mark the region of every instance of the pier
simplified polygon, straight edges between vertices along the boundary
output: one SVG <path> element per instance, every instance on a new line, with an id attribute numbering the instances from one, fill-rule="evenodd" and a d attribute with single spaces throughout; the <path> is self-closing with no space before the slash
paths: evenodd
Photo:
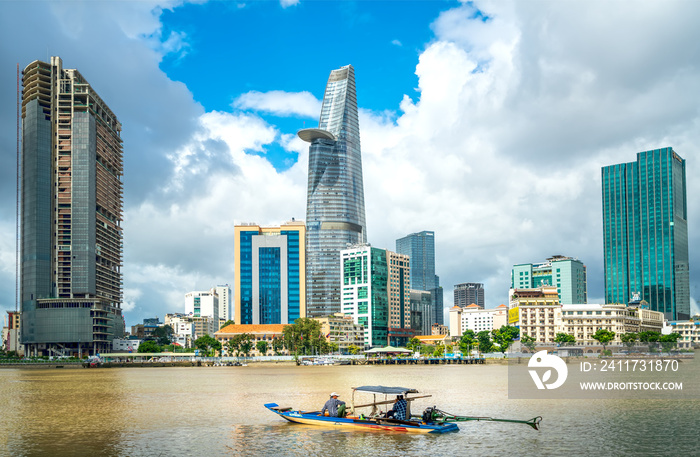
<path id="1" fill-rule="evenodd" d="M 432 357 L 430 358 L 373 358 L 362 360 L 352 360 L 352 364 L 386 365 L 424 365 L 428 364 L 433 365 L 456 364 L 485 364 L 485 358 L 444 358 Z"/>

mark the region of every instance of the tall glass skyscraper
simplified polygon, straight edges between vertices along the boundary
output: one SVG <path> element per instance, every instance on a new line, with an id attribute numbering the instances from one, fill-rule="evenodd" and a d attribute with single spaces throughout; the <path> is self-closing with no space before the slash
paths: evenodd
<path id="1" fill-rule="evenodd" d="M 359 126 L 354 71 L 353 67 L 349 65 L 331 72 L 326 88 L 318 128 L 301 130 L 297 133 L 301 139 L 310 143 L 307 204 L 307 315 L 312 318 L 340 312 L 340 250 L 349 246 L 366 242 L 366 229 Z"/>
<path id="2" fill-rule="evenodd" d="M 72 355 L 111 351 L 112 338 L 123 336 L 124 322 L 121 311 L 122 289 L 122 196 L 123 152 L 120 121 L 76 69 L 64 69 L 60 57 L 52 57 L 50 63 L 34 61 L 23 70 L 22 113 L 21 241 L 21 338 L 28 355 Z"/>
<path id="3" fill-rule="evenodd" d="M 604 243 L 605 292 L 607 303 L 627 303 L 635 295 L 648 302 L 652 310 L 663 312 L 667 319 L 688 319 L 690 311 L 686 187 L 685 161 L 671 147 L 637 153 L 637 162 L 610 165 L 602 168 L 602 188 Z"/>
<path id="4" fill-rule="evenodd" d="M 421 232 L 413 233 L 396 240 L 396 252 L 400 254 L 408 255 L 410 259 L 410 284 L 411 290 L 422 290 L 431 292 L 433 310 L 432 323 L 444 324 L 443 309 L 443 298 L 442 289 L 439 284 L 439 278 L 435 273 L 435 249 L 434 232 L 430 231 L 423 231 Z"/>

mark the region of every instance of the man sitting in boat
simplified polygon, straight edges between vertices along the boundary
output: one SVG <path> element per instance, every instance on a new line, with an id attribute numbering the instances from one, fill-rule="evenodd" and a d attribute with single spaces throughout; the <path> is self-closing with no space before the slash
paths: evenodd
<path id="1" fill-rule="evenodd" d="M 386 417 L 388 418 L 392 418 L 400 420 L 406 420 L 407 401 L 404 399 L 403 395 L 397 395 L 393 408 L 387 412 Z"/>
<path id="2" fill-rule="evenodd" d="M 330 417 L 344 417 L 345 413 L 345 402 L 338 399 L 338 393 L 334 392 L 330 394 L 331 398 L 325 403 L 321 411 L 321 415 L 325 415 L 327 410 Z"/>

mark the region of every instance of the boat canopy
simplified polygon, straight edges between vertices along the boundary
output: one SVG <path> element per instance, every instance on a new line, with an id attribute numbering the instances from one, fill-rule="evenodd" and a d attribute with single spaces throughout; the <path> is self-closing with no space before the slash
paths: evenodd
<path id="1" fill-rule="evenodd" d="M 363 392 L 374 394 L 395 395 L 403 395 L 407 393 L 419 393 L 416 389 L 411 388 L 399 387 L 375 386 L 361 386 L 359 387 L 354 387 L 353 390 Z"/>

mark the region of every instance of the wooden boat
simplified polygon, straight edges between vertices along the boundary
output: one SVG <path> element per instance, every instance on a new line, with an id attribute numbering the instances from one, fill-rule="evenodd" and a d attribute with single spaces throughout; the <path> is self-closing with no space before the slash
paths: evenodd
<path id="1" fill-rule="evenodd" d="M 414 394 L 419 393 L 414 389 L 399 387 L 369 386 L 354 387 L 351 403 L 348 405 L 349 413 L 346 417 L 337 417 L 321 416 L 319 411 L 305 411 L 295 410 L 290 407 L 281 407 L 275 403 L 264 404 L 266 408 L 290 422 L 311 425 L 316 425 L 328 427 L 348 428 L 406 433 L 442 433 L 460 430 L 455 423 L 427 423 L 418 417 L 410 417 L 410 403 L 416 399 L 429 397 L 429 395 L 409 397 L 408 394 Z M 406 417 L 411 420 L 401 420 L 383 417 L 380 406 L 393 404 L 394 400 L 387 397 L 401 395 L 407 400 L 407 410 Z M 374 395 L 374 401 L 368 404 L 354 405 L 355 392 L 362 392 Z M 355 410 L 359 408 L 372 408 L 367 414 L 356 414 Z M 377 395 L 384 395 L 385 400 L 377 401 Z"/>
<path id="2" fill-rule="evenodd" d="M 420 415 L 411 415 L 411 402 L 417 399 L 430 397 L 431 395 L 415 396 L 418 390 L 401 387 L 370 386 L 353 387 L 352 399 L 347 407 L 349 414 L 343 417 L 333 417 L 322 415 L 320 411 L 307 411 L 295 410 L 291 407 L 282 407 L 275 403 L 268 403 L 263 405 L 269 410 L 290 422 L 295 423 L 328 427 L 359 429 L 374 431 L 409 433 L 444 433 L 460 430 L 455 422 L 474 421 L 489 421 L 521 423 L 531 426 L 534 430 L 539 430 L 539 425 L 542 418 L 538 416 L 529 420 L 498 419 L 489 417 L 480 417 L 458 416 L 442 411 L 434 407 L 429 407 Z M 407 420 L 402 420 L 386 417 L 382 407 L 393 404 L 396 395 L 402 395 L 407 402 L 406 416 Z M 355 405 L 355 392 L 360 392 L 373 395 L 373 401 L 365 404 Z M 363 408 L 372 408 L 367 414 L 357 414 L 356 410 Z M 378 399 L 380 395 L 384 395 L 384 400 Z"/>

